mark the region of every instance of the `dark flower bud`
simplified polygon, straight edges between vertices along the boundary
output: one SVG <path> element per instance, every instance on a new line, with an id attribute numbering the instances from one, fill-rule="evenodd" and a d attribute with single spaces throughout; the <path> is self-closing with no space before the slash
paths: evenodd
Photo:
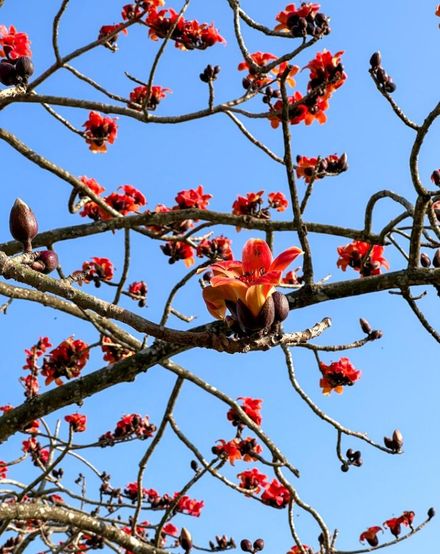
<path id="1" fill-rule="evenodd" d="M 383 84 L 387 81 L 388 77 L 388 76 L 385 70 L 381 67 L 379 67 L 375 75 L 376 75 L 376 78 L 379 84 Z"/>
<path id="2" fill-rule="evenodd" d="M 394 92 L 397 88 L 396 84 L 393 81 L 389 76 L 388 78 L 384 84 L 384 90 L 388 93 L 390 94 Z"/>
<path id="3" fill-rule="evenodd" d="M 359 451 L 355 451 L 352 456 L 352 459 L 356 461 L 357 460 L 361 459 L 361 452 Z"/>
<path id="4" fill-rule="evenodd" d="M 361 457 L 360 457 L 356 459 L 352 462 L 353 465 L 357 467 L 361 467 L 363 463 L 363 461 Z"/>
<path id="5" fill-rule="evenodd" d="M 248 539 L 244 539 L 240 541 L 240 546 L 242 550 L 243 551 L 252 553 L 253 551 L 253 549 L 251 541 Z"/>
<path id="6" fill-rule="evenodd" d="M 349 465 L 345 463 L 343 464 L 342 464 L 340 469 L 341 469 L 342 472 L 348 472 L 349 470 Z"/>
<path id="7" fill-rule="evenodd" d="M 247 90 L 250 88 L 251 83 L 248 78 L 243 78 L 242 83 L 243 88 Z"/>
<path id="8" fill-rule="evenodd" d="M 430 267 L 431 263 L 431 261 L 429 257 L 426 253 L 422 253 L 420 256 L 420 262 L 422 266 L 422 267 L 426 268 Z"/>
<path id="9" fill-rule="evenodd" d="M 373 535 L 375 536 L 367 537 L 366 538 L 366 539 L 369 545 L 373 547 L 374 547 L 378 546 L 379 542 L 377 535 Z"/>
<path id="10" fill-rule="evenodd" d="M 253 544 L 254 552 L 258 552 L 263 550 L 265 545 L 264 540 L 261 538 L 257 539 Z"/>
<path id="11" fill-rule="evenodd" d="M 383 337 L 383 332 L 379 330 L 373 330 L 369 335 L 369 339 L 372 340 L 377 340 Z"/>
<path id="12" fill-rule="evenodd" d="M 16 71 L 18 76 L 25 81 L 34 73 L 34 67 L 31 57 L 21 57 L 16 61 L 15 66 Z"/>
<path id="13" fill-rule="evenodd" d="M 432 507 L 430 507 L 427 513 L 428 518 L 429 520 L 433 518 L 436 514 L 435 509 Z"/>
<path id="14" fill-rule="evenodd" d="M 404 442 L 403 437 L 400 431 L 401 430 L 395 429 L 397 430 L 394 430 L 392 438 L 393 438 L 394 443 L 398 446 L 399 450 L 403 447 Z"/>
<path id="15" fill-rule="evenodd" d="M 370 64 L 373 70 L 377 68 L 381 65 L 381 62 L 382 60 L 380 51 L 374 52 L 370 59 Z"/>
<path id="16" fill-rule="evenodd" d="M 351 460 L 352 459 L 353 459 L 354 452 L 351 448 L 346 451 L 346 457 Z"/>
<path id="17" fill-rule="evenodd" d="M 14 239 L 23 243 L 25 252 L 31 252 L 32 250 L 31 240 L 38 234 L 38 224 L 35 216 L 27 204 L 19 198 L 17 198 L 10 212 L 9 225 L 11 234 Z"/>
<path id="18" fill-rule="evenodd" d="M 185 552 L 185 553 L 189 553 L 191 551 L 192 547 L 192 539 L 191 535 L 187 529 L 183 527 L 182 526 L 181 532 L 179 538 L 179 543 Z"/>
<path id="19" fill-rule="evenodd" d="M 440 169 L 439 171 L 438 169 L 434 171 L 431 176 L 431 179 L 435 185 L 440 186 Z"/>
<path id="20" fill-rule="evenodd" d="M 14 85 L 18 82 L 16 69 L 14 65 L 3 60 L 0 64 L 0 82 L 5 85 L 8 86 Z"/>
<path id="21" fill-rule="evenodd" d="M 37 253 L 37 257 L 30 267 L 36 271 L 40 272 L 44 274 L 49 274 L 58 267 L 58 256 L 54 251 L 50 250 L 44 250 Z"/>
<path id="22" fill-rule="evenodd" d="M 267 298 L 258 315 L 254 316 L 248 307 L 239 299 L 236 304 L 237 308 L 237 318 L 243 332 L 247 332 L 247 333 L 269 328 L 273 324 L 275 316 L 275 308 L 272 296 Z"/>
<path id="23" fill-rule="evenodd" d="M 287 297 L 283 294 L 277 291 L 272 294 L 275 312 L 275 321 L 280 322 L 284 321 L 288 317 L 289 311 L 289 303 Z"/>
<path id="24" fill-rule="evenodd" d="M 196 472 L 199 468 L 198 464 L 196 460 L 192 460 L 190 464 L 191 469 Z"/>
<path id="25" fill-rule="evenodd" d="M 433 258 L 433 265 L 435 268 L 439 268 L 440 266 L 440 249 L 437 249 L 435 254 Z"/>
<path id="26" fill-rule="evenodd" d="M 340 172 L 343 172 L 347 170 L 348 168 L 348 158 L 346 153 L 343 153 L 340 157 L 338 163 L 338 168 Z"/>
<path id="27" fill-rule="evenodd" d="M 326 543 L 325 542 L 323 533 L 319 533 L 321 534 L 318 537 L 318 541 L 321 547 L 322 546 Z"/>
<path id="28" fill-rule="evenodd" d="M 384 437 L 384 443 L 386 447 L 396 453 L 400 452 L 403 446 L 404 442 L 403 437 L 401 433 L 397 428 L 393 433 L 392 438 L 386 437 Z"/>
<path id="29" fill-rule="evenodd" d="M 365 319 L 361 318 L 359 321 L 361 328 L 363 332 L 369 335 L 372 331 L 372 328 L 368 321 Z"/>

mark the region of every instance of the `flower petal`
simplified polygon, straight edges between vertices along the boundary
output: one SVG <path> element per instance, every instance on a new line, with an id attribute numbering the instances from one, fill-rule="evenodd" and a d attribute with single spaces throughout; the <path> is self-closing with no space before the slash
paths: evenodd
<path id="1" fill-rule="evenodd" d="M 267 298 L 273 293 L 275 289 L 272 285 L 252 285 L 247 289 L 246 296 L 244 302 L 251 311 L 254 316 L 258 316 L 261 309 L 265 303 Z"/>
<path id="2" fill-rule="evenodd" d="M 234 302 L 241 298 L 244 302 L 246 286 L 241 287 L 234 284 L 244 285 L 238 281 L 234 282 L 225 284 L 215 287 L 209 286 L 204 288 L 202 292 L 202 296 L 211 315 L 217 319 L 224 319 L 226 314 L 226 301 L 228 300 Z"/>
<path id="3" fill-rule="evenodd" d="M 272 253 L 267 243 L 262 239 L 250 239 L 245 243 L 242 254 L 243 273 L 267 272 L 271 266 L 272 260 Z"/>
<path id="4" fill-rule="evenodd" d="M 289 264 L 295 260 L 299 255 L 303 253 L 301 249 L 297 247 L 291 247 L 284 251 L 275 258 L 270 266 L 270 271 L 282 271 L 287 268 Z"/>

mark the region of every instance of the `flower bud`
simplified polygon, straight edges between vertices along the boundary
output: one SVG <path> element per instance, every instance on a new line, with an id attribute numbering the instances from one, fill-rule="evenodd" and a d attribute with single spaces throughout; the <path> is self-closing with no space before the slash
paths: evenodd
<path id="1" fill-rule="evenodd" d="M 252 553 L 253 551 L 253 549 L 251 541 L 247 539 L 243 539 L 240 543 L 240 548 L 241 546 L 242 551 Z"/>
<path id="2" fill-rule="evenodd" d="M 37 253 L 37 257 L 30 267 L 36 271 L 40 272 L 44 274 L 49 274 L 58 267 L 58 256 L 54 251 L 50 250 L 44 250 Z"/>
<path id="3" fill-rule="evenodd" d="M 397 88 L 396 84 L 393 81 L 391 77 L 388 77 L 385 82 L 384 85 L 384 91 L 390 94 L 394 92 Z"/>
<path id="4" fill-rule="evenodd" d="M 16 69 L 14 65 L 3 60 L 0 64 L 0 82 L 5 85 L 9 86 L 17 84 L 17 74 Z"/>
<path id="5" fill-rule="evenodd" d="M 429 520 L 433 518 L 436 514 L 435 509 L 432 507 L 430 507 L 427 513 L 428 518 Z"/>
<path id="6" fill-rule="evenodd" d="M 342 464 L 340 469 L 341 469 L 342 472 L 348 472 L 349 470 L 349 465 L 345 463 L 343 464 Z"/>
<path id="7" fill-rule="evenodd" d="M 394 442 L 398 447 L 399 451 L 403 446 L 404 442 L 403 437 L 400 431 L 401 430 L 396 429 L 395 431 L 394 429 L 393 435 L 392 437 Z"/>
<path id="8" fill-rule="evenodd" d="M 381 65 L 381 62 L 382 60 L 380 51 L 374 52 L 370 59 L 370 64 L 373 70 L 377 68 Z"/>
<path id="9" fill-rule="evenodd" d="M 254 542 L 253 546 L 254 550 L 254 552 L 258 552 L 263 550 L 265 545 L 264 540 L 261 538 L 260 538 L 255 541 Z"/>
<path id="10" fill-rule="evenodd" d="M 392 438 L 386 437 L 384 437 L 384 443 L 386 447 L 396 453 L 400 452 L 403 446 L 404 442 L 403 437 L 401 433 L 397 428 L 393 433 Z"/>
<path id="11" fill-rule="evenodd" d="M 372 328 L 368 321 L 365 319 L 361 318 L 359 321 L 362 331 L 368 335 L 372 332 Z"/>
<path id="12" fill-rule="evenodd" d="M 372 340 L 377 340 L 383 337 L 383 332 L 380 330 L 373 330 L 369 335 L 369 339 Z"/>
<path id="13" fill-rule="evenodd" d="M 17 198 L 10 212 L 9 225 L 11 234 L 14 239 L 23 243 L 25 252 L 31 252 L 32 250 L 31 240 L 38 234 L 38 224 L 35 216 L 27 204 L 19 198 Z"/>
<path id="14" fill-rule="evenodd" d="M 426 268 L 430 267 L 431 263 L 431 261 L 428 255 L 424 253 L 423 252 L 420 256 L 420 262 L 422 266 L 422 267 Z"/>
<path id="15" fill-rule="evenodd" d="M 192 539 L 191 535 L 187 529 L 183 527 L 182 526 L 181 532 L 179 538 L 179 543 L 185 552 L 185 553 L 189 553 L 191 551 L 192 547 Z"/>
<path id="16" fill-rule="evenodd" d="M 437 169 L 432 173 L 431 178 L 432 181 L 435 185 L 440 186 L 440 170 Z"/>
<path id="17" fill-rule="evenodd" d="M 30 57 L 23 56 L 25 57 L 19 57 L 15 64 L 16 73 L 23 81 L 27 81 L 27 80 L 34 72 L 34 66 L 32 61 Z"/>
<path id="18" fill-rule="evenodd" d="M 343 172 L 347 170 L 348 168 L 348 158 L 346 153 L 343 153 L 340 157 L 338 161 L 338 168 L 340 172 Z"/>
<path id="19" fill-rule="evenodd" d="M 289 311 L 289 303 L 287 297 L 283 294 L 277 291 L 275 291 L 272 295 L 274 305 L 275 313 L 275 321 L 280 322 L 284 321 L 288 317 Z"/>
<path id="20" fill-rule="evenodd" d="M 273 324 L 275 316 L 275 308 L 272 296 L 267 298 L 258 315 L 254 316 L 248 307 L 239 299 L 236 304 L 237 308 L 237 315 L 238 321 L 243 332 L 250 333 L 268 328 Z"/>
<path id="21" fill-rule="evenodd" d="M 196 460 L 192 460 L 190 464 L 191 469 L 196 472 L 199 468 L 198 464 Z"/>

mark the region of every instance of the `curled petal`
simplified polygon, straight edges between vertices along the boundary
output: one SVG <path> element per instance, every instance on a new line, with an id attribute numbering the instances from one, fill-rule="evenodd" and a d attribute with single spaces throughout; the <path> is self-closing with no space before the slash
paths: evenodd
<path id="1" fill-rule="evenodd" d="M 267 243 L 261 239 L 250 239 L 245 243 L 242 254 L 243 273 L 267 272 L 271 266 L 272 262 L 272 253 Z"/>
<path id="2" fill-rule="evenodd" d="M 295 247 L 290 247 L 284 251 L 275 258 L 270 266 L 270 271 L 282 271 L 287 268 L 289 264 L 293 262 L 299 255 L 303 253 L 302 249 Z"/>
<path id="3" fill-rule="evenodd" d="M 226 314 L 226 301 L 236 302 L 241 298 L 244 302 L 247 288 L 244 284 L 239 281 L 232 282 L 234 283 L 229 282 L 225 284 L 216 287 L 210 286 L 204 288 L 202 292 L 203 298 L 206 304 L 207 308 L 211 315 L 217 319 L 224 319 Z"/>

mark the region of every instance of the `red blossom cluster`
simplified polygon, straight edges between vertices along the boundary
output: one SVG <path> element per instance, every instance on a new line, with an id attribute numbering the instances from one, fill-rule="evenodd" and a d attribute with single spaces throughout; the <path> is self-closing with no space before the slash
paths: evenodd
<path id="1" fill-rule="evenodd" d="M 261 500 L 267 505 L 276 508 L 281 509 L 286 507 L 290 501 L 291 497 L 290 491 L 276 479 L 273 479 L 271 483 L 266 486 L 264 491 L 261 496 Z"/>
<path id="2" fill-rule="evenodd" d="M 167 94 L 171 92 L 171 89 L 162 87 L 158 85 L 151 86 L 151 93 L 148 86 L 142 85 L 133 89 L 133 90 L 130 94 L 130 102 L 128 103 L 128 107 L 139 111 L 144 107 L 148 110 L 154 111 Z"/>
<path id="3" fill-rule="evenodd" d="M 140 17 L 146 12 L 151 9 L 164 5 L 165 1 L 163 0 L 138 0 L 132 4 L 127 4 L 123 6 L 121 14 L 123 20 L 125 21 L 135 19 Z"/>
<path id="4" fill-rule="evenodd" d="M 292 547 L 287 554 L 301 554 L 301 550 L 299 546 L 295 545 L 296 546 L 292 546 Z M 304 544 L 303 543 L 302 548 L 307 552 L 311 551 L 309 546 Z"/>
<path id="5" fill-rule="evenodd" d="M 239 487 L 248 491 L 252 493 L 258 494 L 262 488 L 267 487 L 267 476 L 256 468 L 252 468 L 254 469 L 244 471 L 237 475 L 240 480 Z"/>
<path id="6" fill-rule="evenodd" d="M 30 437 L 30 438 L 22 442 L 22 449 L 24 453 L 29 453 L 33 462 L 35 466 L 39 467 L 40 465 L 45 466 L 48 464 L 50 455 L 48 450 L 43 448 L 39 442 L 35 437 Z"/>
<path id="7" fill-rule="evenodd" d="M 386 269 L 390 268 L 388 261 L 383 257 L 384 247 L 380 245 L 372 245 L 366 242 L 356 241 L 337 248 L 339 258 L 336 266 L 345 271 L 348 266 L 359 272 L 362 277 L 377 275 L 381 273 L 381 265 Z"/>
<path id="8" fill-rule="evenodd" d="M 161 249 L 164 254 L 169 257 L 168 263 L 172 264 L 176 262 L 176 261 L 183 260 L 186 267 L 190 267 L 195 263 L 194 252 L 193 247 L 189 244 L 185 242 L 179 241 L 167 241 L 166 243 L 160 246 Z"/>
<path id="9" fill-rule="evenodd" d="M 322 158 L 310 158 L 303 156 L 297 156 L 296 174 L 298 178 L 304 178 L 305 182 L 308 184 L 317 179 L 321 179 L 327 176 L 334 176 L 340 174 L 348 169 L 347 157 L 345 153 L 340 156 L 335 154 Z"/>
<path id="10" fill-rule="evenodd" d="M 120 33 L 127 35 L 128 33 L 127 29 L 121 28 L 121 24 L 116 24 L 112 25 L 105 25 L 101 27 L 98 36 L 98 40 L 107 39 L 101 44 L 114 52 L 118 50 L 117 41 Z"/>
<path id="11" fill-rule="evenodd" d="M 8 467 L 6 463 L 6 462 L 0 460 L 0 479 L 6 479 L 7 477 Z"/>
<path id="12" fill-rule="evenodd" d="M 175 209 L 205 209 L 209 206 L 209 201 L 213 196 L 210 194 L 205 194 L 202 185 L 200 185 L 195 189 L 188 189 L 178 192 L 175 198 L 177 205 Z"/>
<path id="13" fill-rule="evenodd" d="M 89 346 L 82 340 L 70 337 L 62 342 L 45 357 L 42 365 L 41 374 L 46 377 L 45 384 L 48 385 L 53 381 L 58 385 L 63 384 L 62 378 L 70 379 L 78 377 L 89 359 Z"/>
<path id="14" fill-rule="evenodd" d="M 134 300 L 138 302 L 138 307 L 145 307 L 148 288 L 147 284 L 143 281 L 138 281 L 130 284 L 128 290 L 128 295 Z"/>
<path id="15" fill-rule="evenodd" d="M 175 43 L 176 47 L 185 50 L 192 50 L 196 49 L 203 50 L 218 43 L 225 43 L 225 39 L 221 36 L 215 27 L 206 23 L 200 23 L 196 20 L 186 20 L 173 9 L 156 10 L 154 8 L 150 10 L 146 19 L 146 23 L 149 28 L 149 37 L 153 40 L 163 39 L 169 36 Z"/>
<path id="16" fill-rule="evenodd" d="M 141 494 L 141 498 L 151 505 L 151 509 L 162 510 L 167 510 L 174 501 L 179 497 L 175 511 L 181 513 L 195 517 L 199 517 L 205 502 L 192 499 L 186 495 L 182 495 L 180 498 L 180 492 L 175 492 L 173 496 L 166 493 L 164 495 L 160 495 L 155 489 L 149 489 L 143 488 Z M 137 482 L 132 482 L 127 485 L 124 490 L 124 493 L 133 503 L 137 501 L 139 488 Z"/>
<path id="17" fill-rule="evenodd" d="M 262 449 L 260 445 L 258 445 L 255 439 L 250 437 L 248 437 L 243 439 L 235 438 L 230 441 L 225 441 L 223 438 L 217 441 L 218 444 L 212 447 L 212 452 L 218 456 L 227 459 L 231 465 L 235 465 L 235 461 L 242 460 L 247 462 L 250 461 L 255 461 L 257 454 L 257 456 L 262 453 Z"/>
<path id="18" fill-rule="evenodd" d="M 344 386 L 352 386 L 361 376 L 361 372 L 354 367 L 349 358 L 343 357 L 336 362 L 332 362 L 329 366 L 321 362 L 320 365 L 320 369 L 323 376 L 320 380 L 320 384 L 323 394 L 327 395 L 334 391 L 341 395 Z"/>
<path id="19" fill-rule="evenodd" d="M 233 259 L 233 254 L 231 248 L 231 240 L 223 236 L 219 236 L 212 239 L 202 239 L 199 243 L 197 247 L 196 252 L 198 257 L 206 257 L 212 260 L 223 260 L 227 261 Z"/>
<path id="20" fill-rule="evenodd" d="M 94 111 L 90 111 L 88 120 L 82 126 L 86 128 L 83 134 L 86 142 L 89 146 L 90 150 L 95 153 L 105 153 L 107 150 L 107 143 L 113 144 L 116 138 L 118 129 L 115 118 L 104 116 Z"/>
<path id="21" fill-rule="evenodd" d="M 300 6 L 296 8 L 295 4 L 289 4 L 284 10 L 277 14 L 276 19 L 279 23 L 275 28 L 276 31 L 288 31 L 293 37 L 305 37 L 308 35 L 315 38 L 319 38 L 330 33 L 329 18 L 324 14 L 319 12 L 321 6 L 316 3 L 302 2 Z"/>
<path id="22" fill-rule="evenodd" d="M 96 287 L 100 287 L 101 281 L 111 281 L 114 275 L 114 267 L 112 262 L 108 258 L 100 257 L 92 257 L 90 261 L 87 261 L 82 264 L 82 273 L 81 277 L 83 282 L 88 283 L 93 281 Z"/>
<path id="23" fill-rule="evenodd" d="M 394 518 L 390 518 L 383 523 L 383 526 L 388 528 L 397 539 L 401 533 L 402 526 L 411 528 L 416 514 L 412 511 L 405 511 L 401 516 Z M 378 526 L 371 526 L 358 537 L 361 542 L 367 541 L 370 546 L 374 547 L 378 546 L 379 542 L 377 535 L 380 531 L 383 531 L 382 527 Z"/>
<path id="24" fill-rule="evenodd" d="M 148 521 L 144 521 L 136 525 L 134 534 L 132 528 L 125 526 L 120 529 L 128 535 L 133 535 L 145 541 L 149 538 L 147 530 L 152 526 Z M 179 533 L 179 529 L 171 523 L 167 523 L 169 524 L 164 525 L 161 532 L 161 536 L 160 547 L 162 548 L 165 546 L 167 537 L 177 537 Z M 125 550 L 125 554 L 135 554 L 131 551 Z"/>
<path id="25" fill-rule="evenodd" d="M 115 192 L 111 193 L 102 199 L 111 207 L 122 215 L 127 215 L 131 213 L 137 213 L 147 202 L 145 196 L 137 189 L 131 185 L 122 185 L 117 189 L 123 192 Z M 94 220 L 107 220 L 112 218 L 113 216 L 99 206 L 92 200 L 88 200 L 84 205 L 80 215 L 83 217 L 89 217 Z M 81 180 L 91 191 L 98 195 L 104 192 L 105 188 L 100 185 L 93 178 L 89 178 L 82 176 Z"/>
<path id="26" fill-rule="evenodd" d="M 29 375 L 20 378 L 25 390 L 25 394 L 26 398 L 30 399 L 38 395 L 39 391 L 39 385 L 38 376 L 41 368 L 38 364 L 38 359 L 42 357 L 45 353 L 52 345 L 47 337 L 40 337 L 37 343 L 29 349 L 25 349 L 26 358 L 26 362 L 22 369 L 30 371 Z M 7 407 L 2 407 L 2 411 Z"/>
<path id="27" fill-rule="evenodd" d="M 148 416 L 143 416 L 134 413 L 125 415 L 117 422 L 114 432 L 109 431 L 100 437 L 99 440 L 101 446 L 113 446 L 117 440 L 118 441 L 134 438 L 144 440 L 151 437 L 156 430 L 156 426 L 150 422 Z"/>
<path id="28" fill-rule="evenodd" d="M 135 352 L 121 345 L 120 343 L 116 342 L 109 337 L 103 336 L 101 340 L 101 349 L 104 354 L 103 359 L 111 364 L 119 361 L 134 354 Z"/>
<path id="29" fill-rule="evenodd" d="M 0 56 L 7 58 L 9 62 L 16 60 L 21 57 L 31 57 L 32 53 L 30 47 L 30 41 L 28 35 L 22 32 L 17 32 L 16 28 L 12 25 L 8 28 L 4 25 L 0 25 Z"/>
<path id="30" fill-rule="evenodd" d="M 274 84 L 287 71 L 286 83 L 293 88 L 296 84 L 294 77 L 299 71 L 299 66 L 289 66 L 287 62 L 282 62 L 269 71 L 265 70 L 265 66 L 278 59 L 276 55 L 266 52 L 257 51 L 249 56 L 255 66 L 262 69 L 259 71 L 254 68 L 251 63 L 245 60 L 238 65 L 238 71 L 248 70 L 248 74 L 244 77 L 242 82 L 243 86 L 246 90 L 259 91 L 263 88 Z M 271 91 L 270 98 L 280 98 L 279 90 Z"/>
<path id="31" fill-rule="evenodd" d="M 259 426 L 261 425 L 262 421 L 261 411 L 263 400 L 259 399 L 255 399 L 250 397 L 240 397 L 237 399 L 242 400 L 241 406 L 240 406 L 247 416 Z M 227 413 L 227 418 L 234 426 L 238 427 L 242 425 L 243 423 L 240 416 L 234 408 L 231 408 Z"/>
<path id="32" fill-rule="evenodd" d="M 83 414 L 78 413 L 74 413 L 65 416 L 65 420 L 70 426 L 73 432 L 84 432 L 86 429 L 87 420 L 87 416 Z"/>
<path id="33" fill-rule="evenodd" d="M 264 190 L 259 190 L 261 191 L 247 193 L 246 196 L 239 195 L 232 205 L 232 211 L 233 215 L 242 216 L 247 215 L 261 219 L 270 219 L 270 209 L 274 209 L 279 212 L 282 212 L 286 210 L 288 206 L 288 201 L 284 194 L 280 192 L 272 192 L 268 194 L 268 205 L 263 208 L 263 200 Z"/>

